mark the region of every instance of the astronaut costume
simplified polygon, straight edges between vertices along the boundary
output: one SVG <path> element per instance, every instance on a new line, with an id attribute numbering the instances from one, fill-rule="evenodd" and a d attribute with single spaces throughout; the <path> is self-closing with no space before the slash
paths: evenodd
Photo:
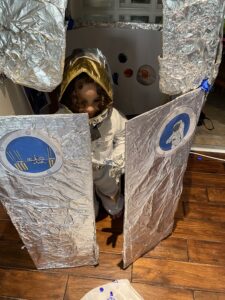
<path id="1" fill-rule="evenodd" d="M 59 102 L 61 100 L 70 82 L 75 78 L 82 73 L 86 73 L 90 77 L 99 85 L 102 87 L 109 97 L 110 101 L 106 108 L 101 113 L 94 117 L 89 119 L 91 137 L 93 173 L 94 187 L 94 191 L 100 199 L 106 211 L 111 215 L 117 215 L 122 211 L 124 203 L 123 197 L 120 193 L 120 176 L 124 173 L 125 155 L 125 126 L 126 118 L 112 106 L 113 102 L 113 94 L 110 70 L 105 57 L 99 49 L 79 49 L 79 51 L 75 51 L 67 60 L 65 66 L 63 79 L 60 88 Z M 71 109 L 60 103 L 58 113 L 72 113 Z M 95 212 L 97 217 L 98 211 L 98 203 L 95 196 Z"/>

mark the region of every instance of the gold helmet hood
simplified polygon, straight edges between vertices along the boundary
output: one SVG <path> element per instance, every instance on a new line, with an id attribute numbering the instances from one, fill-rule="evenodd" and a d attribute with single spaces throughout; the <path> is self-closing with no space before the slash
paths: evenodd
<path id="1" fill-rule="evenodd" d="M 111 100 L 113 102 L 113 93 L 112 88 L 111 73 L 106 58 L 98 48 L 89 48 L 85 49 L 75 49 L 71 56 L 66 59 L 64 70 L 63 80 L 60 87 L 59 100 L 60 102 L 63 95 L 72 80 L 82 73 L 84 72 L 88 75 L 97 83 L 103 88 Z"/>

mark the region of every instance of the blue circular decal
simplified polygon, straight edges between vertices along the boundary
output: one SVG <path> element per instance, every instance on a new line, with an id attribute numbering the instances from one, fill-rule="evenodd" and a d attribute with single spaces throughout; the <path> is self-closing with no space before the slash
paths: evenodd
<path id="1" fill-rule="evenodd" d="M 175 148 L 181 143 L 182 143 L 184 138 L 187 134 L 189 130 L 190 126 L 190 118 L 188 114 L 186 113 L 181 113 L 168 122 L 168 123 L 165 127 L 160 137 L 159 144 L 160 148 L 164 151 L 169 151 Z"/>
<path id="2" fill-rule="evenodd" d="M 56 159 L 56 155 L 53 149 L 46 142 L 39 138 L 32 136 L 22 136 L 15 138 L 9 142 L 6 148 L 5 153 L 6 157 L 8 161 L 13 167 L 22 172 L 29 173 L 39 173 L 44 172 L 50 169 L 54 166 Z"/>

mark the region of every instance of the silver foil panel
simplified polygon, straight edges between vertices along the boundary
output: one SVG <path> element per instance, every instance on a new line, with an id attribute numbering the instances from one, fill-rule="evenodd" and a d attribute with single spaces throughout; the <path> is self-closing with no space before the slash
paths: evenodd
<path id="1" fill-rule="evenodd" d="M 126 176 L 125 189 L 125 209 L 123 259 L 125 267 L 132 263 L 142 255 L 150 250 L 171 233 L 173 228 L 174 221 L 174 217 L 182 190 L 183 183 L 183 178 L 192 141 L 198 118 L 206 96 L 202 90 L 198 89 L 177 98 L 171 102 L 135 118 L 126 123 L 126 159 L 125 172 Z"/>
<path id="2" fill-rule="evenodd" d="M 77 20 L 76 22 L 76 26 L 75 28 L 89 27 L 104 28 L 111 28 L 130 29 L 140 29 L 147 30 L 162 31 L 163 27 L 161 24 L 151 24 L 147 23 L 127 22 L 103 22 L 85 21 L 81 21 Z"/>
<path id="3" fill-rule="evenodd" d="M 173 95 L 177 95 L 181 93 L 185 93 L 198 87 L 204 79 L 208 78 L 211 84 L 216 77 L 221 58 L 221 51 L 222 47 L 221 43 L 224 18 L 225 3 L 224 0 L 163 0 L 163 57 L 159 58 L 160 66 L 160 88 L 163 93 Z"/>
<path id="4" fill-rule="evenodd" d="M 93 188 L 90 135 L 88 120 L 86 114 L 53 115 L 10 117 L 0 117 L 0 198 L 35 264 L 38 269 L 61 268 L 97 264 L 98 258 L 98 249 L 96 245 L 95 218 L 93 200 Z"/>
<path id="5" fill-rule="evenodd" d="M 64 65 L 65 49 L 65 29 L 64 19 L 67 0 L 45 0 L 41 1 L 33 0 L 20 1 L 16 0 L 0 0 L 0 73 L 4 73 L 9 78 L 16 83 L 42 91 L 51 91 L 61 82 Z"/>

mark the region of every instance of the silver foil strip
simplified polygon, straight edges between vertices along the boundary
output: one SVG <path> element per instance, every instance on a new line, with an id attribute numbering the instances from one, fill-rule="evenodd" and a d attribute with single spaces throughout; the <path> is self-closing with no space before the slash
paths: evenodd
<path id="1" fill-rule="evenodd" d="M 65 51 L 65 31 L 66 31 L 64 19 L 67 0 L 45 0 L 41 1 L 33 0 L 20 1 L 16 0 L 0 0 L 0 73 L 4 73 L 9 78 L 16 83 L 42 91 L 51 91 L 61 82 L 64 65 Z"/>
<path id="2" fill-rule="evenodd" d="M 182 190 L 183 182 L 183 177 L 186 167 L 190 149 L 198 118 L 206 96 L 202 90 L 198 89 L 177 98 L 171 102 L 135 118 L 126 123 L 126 159 L 125 172 L 126 176 L 125 189 L 125 205 L 124 236 L 123 255 L 124 267 L 126 267 L 145 253 L 152 249 L 162 240 L 172 232 L 174 221 L 174 217 Z"/>
<path id="3" fill-rule="evenodd" d="M 90 134 L 87 114 L 71 115 L 50 115 L 36 116 L 0 117 L 0 198 L 37 268 L 42 269 L 71 267 L 97 264 L 98 258 L 98 248 L 96 244 L 95 219 L 93 200 L 93 186 L 91 152 Z"/>
<path id="4" fill-rule="evenodd" d="M 185 93 L 198 87 L 204 79 L 208 78 L 210 83 L 213 83 L 217 75 L 221 57 L 221 51 L 222 47 L 221 43 L 224 18 L 225 3 L 224 0 L 174 0 L 163 0 L 163 13 L 164 17 L 163 28 L 163 57 L 159 58 L 160 66 L 160 88 L 163 93 L 174 95 Z"/>
<path id="5" fill-rule="evenodd" d="M 76 21 L 76 24 L 75 28 L 89 27 L 104 28 L 111 28 L 130 29 L 140 29 L 147 30 L 162 31 L 162 27 L 163 28 L 161 24 L 152 24 L 146 23 L 128 22 L 103 22 L 85 21 L 78 21 L 80 20 Z"/>

